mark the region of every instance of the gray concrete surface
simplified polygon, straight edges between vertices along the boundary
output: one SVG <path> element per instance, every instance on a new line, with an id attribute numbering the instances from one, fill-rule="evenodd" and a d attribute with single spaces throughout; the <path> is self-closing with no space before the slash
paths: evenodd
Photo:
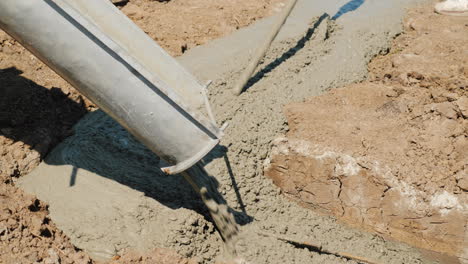
<path id="1" fill-rule="evenodd" d="M 405 8 L 420 1 L 388 0 L 367 0 L 355 10 L 344 14 L 335 21 L 330 20 L 347 1 L 319 1 L 301 0 L 270 50 L 246 92 L 237 98 L 230 89 L 255 46 L 268 31 L 274 17 L 265 19 L 247 28 L 242 29 L 229 36 L 191 50 L 178 59 L 202 80 L 215 80 L 208 93 L 219 123 L 229 122 L 230 126 L 220 146 L 204 159 L 206 169 L 219 183 L 218 189 L 234 209 L 237 219 L 242 226 L 243 234 L 237 246 L 238 253 L 251 263 L 355 263 L 349 260 L 301 248 L 270 238 L 257 235 L 258 231 L 281 234 L 301 240 L 322 244 L 337 251 L 344 251 L 383 263 L 428 263 L 417 250 L 403 244 L 387 241 L 378 236 L 344 226 L 331 218 L 318 215 L 297 205 L 283 197 L 271 181 L 263 176 L 263 165 L 267 162 L 272 140 L 287 131 L 287 124 L 282 112 L 282 105 L 322 93 L 327 89 L 361 80 L 366 77 L 368 60 L 387 49 L 393 37 L 402 30 L 401 23 Z M 35 171 L 20 180 L 20 185 L 27 191 L 50 203 L 51 218 L 70 237 L 75 245 L 98 257 L 108 257 L 126 247 L 146 250 L 156 247 L 169 247 L 188 257 L 198 257 L 203 262 L 211 263 L 222 255 L 222 243 L 212 224 L 205 219 L 206 212 L 198 198 L 180 176 L 164 176 L 159 169 L 159 159 L 138 143 L 124 130 L 102 112 L 96 111 L 88 115 L 75 126 L 75 135 L 63 141 Z"/>

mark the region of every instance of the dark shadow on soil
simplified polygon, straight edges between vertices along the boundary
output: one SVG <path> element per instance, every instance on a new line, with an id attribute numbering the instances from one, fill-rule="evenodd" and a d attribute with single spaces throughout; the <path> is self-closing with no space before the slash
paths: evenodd
<path id="1" fill-rule="evenodd" d="M 244 88 L 243 91 L 247 90 L 263 78 L 264 76 L 272 71 L 279 66 L 284 62 L 299 52 L 312 37 L 316 30 L 325 19 L 330 17 L 327 13 L 324 13 L 314 24 L 311 28 L 308 29 L 306 34 L 299 40 L 295 46 L 291 48 L 279 57 L 272 62 L 267 65 L 261 70 L 251 77 L 247 84 Z"/>
<path id="2" fill-rule="evenodd" d="M 128 4 L 129 0 L 113 0 L 112 2 L 115 6 L 119 7 L 123 7 Z"/>
<path id="3" fill-rule="evenodd" d="M 32 149 L 40 153 L 41 157 L 45 157 L 52 148 L 72 133 L 72 127 L 87 111 L 82 98 L 77 102 L 70 99 L 67 94 L 64 94 L 60 88 L 55 88 L 48 89 L 22 76 L 22 71 L 14 67 L 9 68 L 0 69 L 0 135 L 4 136 L 11 139 L 15 142 L 22 141 Z"/>
<path id="4" fill-rule="evenodd" d="M 241 196 L 239 190 L 236 180 L 234 176 L 230 162 L 228 157 L 226 153 L 223 158 L 226 164 L 231 181 L 233 187 L 236 194 L 237 199 L 239 203 L 239 205 L 243 213 L 246 214 L 245 204 L 244 204 Z"/>
<path id="5" fill-rule="evenodd" d="M 341 7 L 335 15 L 330 19 L 335 20 L 336 20 L 346 13 L 354 11 L 358 9 L 365 1 L 366 0 L 351 0 Z"/>

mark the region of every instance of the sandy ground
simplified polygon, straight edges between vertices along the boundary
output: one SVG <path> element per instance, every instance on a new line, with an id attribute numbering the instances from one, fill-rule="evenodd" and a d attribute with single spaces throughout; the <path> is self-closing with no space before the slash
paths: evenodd
<path id="1" fill-rule="evenodd" d="M 73 133 L 71 128 L 85 113 L 97 109 L 94 105 L 7 35 L 0 31 L 0 198 L 0 263 L 87 263 L 91 262 L 88 256 L 70 244 L 69 240 L 55 225 L 48 215 L 47 205 L 15 187 L 15 180 L 34 169 L 54 146 Z M 180 55 L 184 51 L 212 39 L 221 37 L 258 19 L 276 12 L 281 8 L 281 1 L 246 1 L 242 0 L 230 1 L 157 1 L 135 0 L 120 8 L 172 55 Z M 135 263 L 140 259 L 135 252 L 119 261 L 123 263 Z M 141 259 L 155 264 L 151 258 L 155 256 L 163 256 L 165 252 L 157 251 Z M 186 263 L 174 256 L 159 263 Z"/>
<path id="2" fill-rule="evenodd" d="M 344 1 L 338 0 L 317 2 L 300 1 L 260 68 L 246 92 L 239 97 L 233 95 L 230 89 L 249 56 L 249 49 L 253 48 L 274 21 L 266 19 L 223 38 L 192 49 L 180 57 L 180 61 L 203 81 L 210 77 L 214 82 L 208 91 L 219 123 L 229 120 L 230 126 L 220 146 L 203 160 L 206 169 L 218 182 L 218 189 L 232 207 L 243 232 L 236 248 L 240 256 L 254 263 L 356 263 L 346 258 L 322 252 L 316 249 L 278 240 L 274 236 L 284 236 L 321 245 L 326 249 L 363 256 L 381 263 L 431 263 L 416 249 L 407 245 L 387 240 L 378 235 L 346 227 L 331 217 L 324 217 L 285 198 L 277 187 L 263 175 L 263 165 L 269 154 L 272 140 L 289 129 L 281 108 L 286 104 L 320 94 L 327 90 L 366 78 L 368 63 L 375 55 L 386 52 L 393 37 L 401 31 L 401 19 L 409 2 L 404 0 L 380 1 Z M 73 243 L 89 252 L 103 257 L 117 255 L 128 247 L 144 250 L 160 247 L 169 247 L 185 257 L 196 258 L 205 263 L 213 263 L 223 254 L 223 244 L 197 198 L 180 176 L 164 176 L 158 169 L 159 160 L 101 111 L 96 111 L 85 116 L 74 128 L 75 134 L 67 139 L 49 155 L 48 159 L 27 176 L 19 180 L 22 187 L 50 203 L 51 218 L 70 238 Z"/>
<path id="3" fill-rule="evenodd" d="M 168 2 L 161 1 L 133 0 L 126 4 L 121 10 L 127 15 L 150 36 L 154 39 L 173 56 L 181 55 L 187 50 L 199 45 L 205 44 L 207 41 L 227 35 L 254 22 L 259 19 L 273 14 L 279 12 L 283 6 L 284 0 L 259 0 L 255 1 L 235 0 L 224 1 L 216 0 L 172 0 Z"/>
<path id="4" fill-rule="evenodd" d="M 405 22 L 405 32 L 396 39 L 388 55 L 376 57 L 369 65 L 370 76 L 367 81 L 336 89 L 301 103 L 290 104 L 285 109 L 290 130 L 284 138 L 277 138 L 266 174 L 292 199 L 313 210 L 332 215 L 345 222 L 419 247 L 457 257 L 463 263 L 468 261 L 468 228 L 468 64 L 468 18 L 442 16 L 432 12 L 432 6 L 411 11 Z M 447 257 L 443 260 L 447 262 L 452 258 Z"/>

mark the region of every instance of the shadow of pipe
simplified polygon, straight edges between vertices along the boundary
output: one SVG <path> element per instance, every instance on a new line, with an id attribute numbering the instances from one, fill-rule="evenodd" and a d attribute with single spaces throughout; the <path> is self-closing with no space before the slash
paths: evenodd
<path id="1" fill-rule="evenodd" d="M 225 153 L 223 158 L 226 164 L 231 181 L 233 187 L 236 195 L 237 201 L 238 199 L 239 206 L 244 214 L 248 214 L 246 212 L 245 205 L 240 194 L 238 186 L 231 167 L 229 159 L 227 155 L 227 153 Z"/>
<path id="2" fill-rule="evenodd" d="M 70 178 L 70 181 L 69 186 L 71 187 L 75 185 L 76 184 L 76 180 L 78 169 L 78 168 L 73 166 Z"/>
<path id="3" fill-rule="evenodd" d="M 234 190 L 236 196 L 237 202 L 241 211 L 239 212 L 232 210 L 238 224 L 244 225 L 253 221 L 253 218 L 247 214 L 246 207 L 244 203 L 241 195 L 239 189 L 229 158 L 227 154 L 228 149 L 224 146 L 218 145 L 207 155 L 202 159 L 202 164 L 206 165 L 213 161 L 214 159 L 223 158 L 225 163 L 226 168 L 231 182 L 231 185 Z"/>
<path id="4" fill-rule="evenodd" d="M 165 162 L 139 142 L 115 121 L 102 111 L 98 110 L 85 116 L 75 127 L 75 134 L 58 147 L 46 158 L 45 162 L 52 165 L 72 165 L 73 169 L 70 178 L 70 183 L 73 184 L 79 181 L 79 170 L 85 170 L 115 181 L 141 192 L 151 198 L 172 209 L 185 208 L 195 211 L 211 221 L 209 213 L 198 194 L 194 191 L 189 183 L 180 175 L 167 175 L 161 171 L 161 167 L 167 166 Z M 219 183 L 213 175 L 206 174 L 200 180 L 211 185 L 211 190 L 219 203 L 228 204 L 219 191 Z M 251 221 L 251 217 L 247 216 L 244 212 L 240 212 L 230 209 L 237 221 L 241 224 Z M 219 157 L 226 151 L 224 147 L 218 146 L 211 155 L 211 159 L 204 160 L 203 165 L 207 164 L 212 160 Z"/>
<path id="5" fill-rule="evenodd" d="M 314 24 L 307 32 L 304 37 L 299 40 L 296 45 L 287 51 L 278 58 L 266 66 L 252 77 L 250 79 L 247 84 L 242 91 L 245 91 L 255 84 L 260 80 L 267 74 L 274 70 L 274 69 L 293 56 L 304 47 L 307 42 L 311 39 L 316 30 L 324 20 L 330 16 L 325 12 Z M 330 20 L 336 20 L 345 14 L 356 10 L 361 7 L 365 0 L 352 0 L 341 6 L 336 14 Z"/>

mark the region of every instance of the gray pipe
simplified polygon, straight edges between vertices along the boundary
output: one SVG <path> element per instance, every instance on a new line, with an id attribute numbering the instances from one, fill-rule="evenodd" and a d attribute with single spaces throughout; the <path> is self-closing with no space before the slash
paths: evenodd
<path id="1" fill-rule="evenodd" d="M 201 92 L 204 87 L 191 75 L 107 0 L 0 0 L 0 27 L 17 40 L 40 59 L 117 121 L 145 145 L 173 166 L 164 169 L 165 173 L 173 174 L 186 170 L 201 159 L 219 142 L 222 132 L 214 123 L 199 112 L 204 101 Z"/>

